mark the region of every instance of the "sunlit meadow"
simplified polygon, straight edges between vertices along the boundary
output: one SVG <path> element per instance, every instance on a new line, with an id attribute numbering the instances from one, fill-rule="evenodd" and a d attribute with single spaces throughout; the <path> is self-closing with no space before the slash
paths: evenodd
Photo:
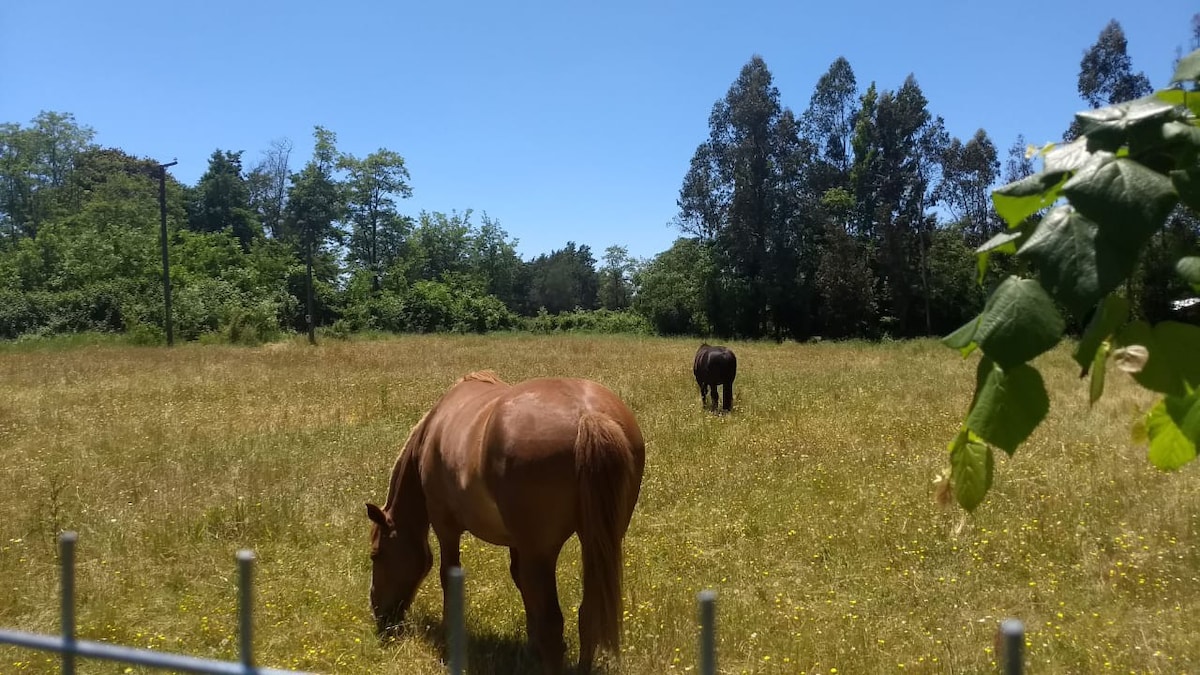
<path id="1" fill-rule="evenodd" d="M 1039 360 L 1052 396 L 1052 414 L 1014 458 L 998 457 L 996 486 L 971 518 L 933 502 L 934 479 L 947 462 L 945 449 L 970 398 L 974 364 L 932 341 L 880 345 L 732 343 L 740 361 L 734 412 L 719 417 L 703 411 L 689 370 L 697 340 L 502 335 L 408 337 L 307 346 L 298 341 L 253 348 L 189 345 L 168 349 L 109 345 L 0 345 L 0 627 L 45 632 L 57 631 L 56 532 L 78 530 L 79 632 L 89 639 L 213 658 L 236 659 L 236 550 L 256 551 L 256 648 L 260 665 L 342 673 L 441 673 L 440 592 L 434 575 L 421 587 L 410 632 L 394 644 L 378 644 L 369 612 L 366 501 L 383 501 L 389 469 L 410 426 L 460 374 L 489 367 L 511 382 L 543 374 L 593 377 L 618 392 L 635 411 L 649 444 L 643 493 L 627 537 L 623 652 L 608 672 L 656 673 L 696 670 L 696 593 L 709 587 L 718 593 L 718 668 L 725 673 L 976 673 L 996 670 L 995 631 L 1001 618 L 1025 620 L 1029 669 L 1038 673 L 1183 673 L 1200 671 L 1199 466 L 1166 475 L 1150 468 L 1128 427 L 1152 399 L 1114 370 L 1106 397 L 1092 410 L 1066 347 Z M 505 550 L 464 538 L 471 672 L 506 673 L 529 669 L 520 599 L 508 576 Z M 559 563 L 570 659 L 576 655 L 574 612 L 580 598 L 578 548 L 572 540 Z M 58 662 L 51 655 L 0 646 L 0 672 L 55 672 Z M 81 673 L 143 672 L 103 662 L 82 661 Z"/>

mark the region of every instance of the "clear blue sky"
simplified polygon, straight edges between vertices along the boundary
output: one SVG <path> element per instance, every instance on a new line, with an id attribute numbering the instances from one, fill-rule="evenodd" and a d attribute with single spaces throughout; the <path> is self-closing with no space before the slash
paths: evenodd
<path id="1" fill-rule="evenodd" d="M 563 246 L 569 239 L 592 247 L 597 259 L 609 244 L 627 245 L 632 255 L 650 257 L 667 248 L 678 234 L 669 224 L 682 178 L 695 147 L 706 138 L 708 113 L 754 53 L 763 56 L 788 107 L 802 113 L 818 78 L 839 55 L 848 58 L 862 87 L 897 88 L 911 71 L 951 133 L 965 139 L 982 126 L 1003 152 L 1021 132 L 1031 143 L 1056 139 L 1082 104 L 1075 93 L 1079 59 L 1110 18 L 1122 22 L 1135 66 L 1163 87 L 1177 46 L 1186 45 L 1194 3 L 1182 0 L 1063 2 L 888 1 L 768 2 L 659 1 L 553 2 L 356 1 L 293 2 L 5 0 L 0 5 L 0 121 L 27 123 L 41 110 L 68 112 L 97 131 L 97 141 L 140 156 L 179 161 L 172 174 L 193 185 L 214 149 L 245 150 L 244 163 L 251 166 L 273 138 L 288 137 L 297 145 L 292 168 L 298 169 L 310 154 L 312 125 L 321 124 L 337 133 L 339 149 L 362 156 L 383 146 L 406 157 L 415 194 L 401 206 L 406 213 L 473 208 L 500 220 L 525 258 Z"/>

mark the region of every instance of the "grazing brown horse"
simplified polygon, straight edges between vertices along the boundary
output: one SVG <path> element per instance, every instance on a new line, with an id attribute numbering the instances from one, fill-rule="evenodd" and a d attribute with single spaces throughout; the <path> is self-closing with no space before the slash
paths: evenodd
<path id="1" fill-rule="evenodd" d="M 565 650 L 562 615 L 556 589 L 556 565 L 560 550 L 572 534 L 579 533 L 583 568 L 583 598 L 579 609 L 580 671 L 589 672 L 598 646 L 618 652 L 622 614 L 622 543 L 638 498 L 645 464 L 645 442 L 632 412 L 611 390 L 584 379 L 540 378 L 509 386 L 487 370 L 462 377 L 413 428 L 393 468 L 385 507 L 366 504 L 371 526 L 372 581 L 369 601 L 381 633 L 398 626 L 433 562 L 428 536 L 431 525 L 440 547 L 440 569 L 445 613 L 448 570 L 460 564 L 460 537 L 465 532 L 510 550 L 510 573 L 524 601 L 528 636 L 546 672 L 561 673 Z"/>
<path id="2" fill-rule="evenodd" d="M 713 346 L 703 343 L 698 350 L 694 359 L 693 372 L 702 396 L 702 404 L 707 404 L 708 392 L 711 387 L 712 401 L 712 410 L 716 412 L 719 397 L 718 386 L 724 387 L 723 410 L 730 411 L 732 406 L 733 382 L 736 376 L 737 362 L 734 352 L 723 346 Z"/>

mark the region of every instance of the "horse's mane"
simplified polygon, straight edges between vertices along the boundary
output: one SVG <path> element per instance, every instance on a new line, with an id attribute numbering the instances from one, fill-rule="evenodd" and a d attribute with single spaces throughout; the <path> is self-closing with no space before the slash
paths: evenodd
<path id="1" fill-rule="evenodd" d="M 410 432 L 394 464 L 390 480 L 387 500 L 384 506 L 385 512 L 394 503 L 401 477 L 407 466 L 406 461 L 410 459 L 411 453 L 424 442 L 428 419 L 437 410 L 441 399 L 431 409 L 424 414 Z M 458 380 L 455 385 L 459 384 L 465 381 L 476 381 L 491 384 L 504 384 L 493 370 L 486 369 L 468 373 Z"/>
<path id="2" fill-rule="evenodd" d="M 491 384 L 502 384 L 503 382 L 498 376 L 494 370 L 488 369 L 483 370 L 474 371 L 465 375 L 459 379 L 456 383 L 457 384 L 467 381 L 476 381 Z"/>
<path id="3" fill-rule="evenodd" d="M 387 498 L 383 508 L 385 512 L 392 506 L 396 495 L 399 481 L 404 469 L 405 463 L 415 446 L 422 442 L 425 434 L 426 423 L 433 409 L 424 414 L 410 432 L 394 464 L 390 478 Z"/>

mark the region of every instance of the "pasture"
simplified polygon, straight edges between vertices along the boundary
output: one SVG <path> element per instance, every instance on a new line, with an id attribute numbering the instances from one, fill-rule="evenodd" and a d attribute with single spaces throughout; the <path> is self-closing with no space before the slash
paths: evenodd
<path id="1" fill-rule="evenodd" d="M 1110 373 L 1108 394 L 1093 410 L 1065 347 L 1038 360 L 1051 391 L 1052 415 L 1013 459 L 997 457 L 996 485 L 974 517 L 934 504 L 933 479 L 946 463 L 945 448 L 969 402 L 974 363 L 931 341 L 874 345 L 733 343 L 739 363 L 732 415 L 703 412 L 690 366 L 699 340 L 619 337 L 498 335 L 490 336 L 414 336 L 307 346 L 298 341 L 257 348 L 187 345 L 172 350 L 103 344 L 56 348 L 34 345 L 0 345 L 0 626 L 45 633 L 57 630 L 57 571 L 53 537 L 62 529 L 78 530 L 79 636 L 212 658 L 236 658 L 235 550 L 256 551 L 256 647 L 259 665 L 339 673 L 439 673 L 441 595 L 434 572 L 419 591 L 409 634 L 380 647 L 367 603 L 369 568 L 364 502 L 384 500 L 389 472 L 409 428 L 460 375 L 490 367 L 509 383 L 540 375 L 580 375 L 608 385 L 633 408 L 648 442 L 645 481 L 626 542 L 624 652 L 608 672 L 653 673 L 696 669 L 696 592 L 707 587 L 718 591 L 718 668 L 726 673 L 974 673 L 995 670 L 993 639 L 998 621 L 1011 616 L 1026 621 L 1030 672 L 1198 672 L 1200 664 L 1195 618 L 1200 608 L 1200 466 L 1162 475 L 1129 440 L 1129 425 L 1152 399 L 1116 371 Z M 464 537 L 470 672 L 507 673 L 529 668 L 520 598 L 508 575 L 506 550 Z M 573 539 L 560 559 L 559 576 L 570 662 L 577 656 L 578 547 Z M 58 672 L 54 656 L 0 646 L 0 672 Z M 83 660 L 80 673 L 122 672 L 124 667 Z"/>

